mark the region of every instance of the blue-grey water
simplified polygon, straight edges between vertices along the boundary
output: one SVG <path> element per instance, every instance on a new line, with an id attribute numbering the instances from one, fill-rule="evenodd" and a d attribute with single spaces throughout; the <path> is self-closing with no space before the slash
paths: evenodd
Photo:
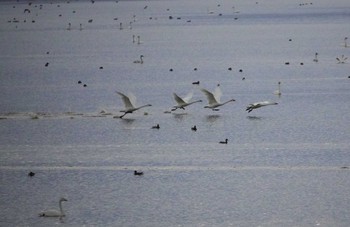
<path id="1" fill-rule="evenodd" d="M 0 5 L 0 226 L 51 226 L 55 225 L 76 226 L 349 226 L 350 148 L 350 75 L 349 58 L 340 64 L 335 58 L 350 57 L 350 47 L 346 47 L 344 38 L 350 36 L 350 4 L 345 0 L 328 1 L 324 0 L 306 4 L 298 1 L 187 1 L 107 1 L 35 2 L 31 5 L 21 2 L 3 1 Z M 208 102 L 199 88 L 214 90 L 218 83 L 223 91 L 222 101 L 236 99 L 215 111 L 203 108 Z M 115 91 L 135 94 L 138 105 L 153 104 L 119 120 L 124 105 Z M 194 90 L 193 100 L 202 99 L 203 103 L 196 103 L 183 110 L 167 113 L 176 104 L 171 93 L 183 96 Z M 62 219 L 38 217 L 38 213 L 46 209 L 57 208 L 60 196 L 68 199 L 63 205 L 66 216 Z M 249 112 L 245 111 L 247 104 L 267 100 L 279 103 Z M 281 97 L 273 94 L 281 81 Z M 144 171 L 144 176 L 133 176 L 133 170 Z M 132 63 L 144 54 L 144 64 Z M 133 36 L 140 36 L 141 43 L 133 42 Z M 150 128 L 155 124 L 160 124 L 160 130 Z M 218 144 L 227 137 L 229 144 Z M 36 173 L 33 178 L 26 175 L 31 171 Z M 195 132 L 190 129 L 195 125 L 199 129 Z M 200 86 L 191 84 L 195 81 L 200 81 Z M 317 52 L 318 62 L 313 61 Z"/>

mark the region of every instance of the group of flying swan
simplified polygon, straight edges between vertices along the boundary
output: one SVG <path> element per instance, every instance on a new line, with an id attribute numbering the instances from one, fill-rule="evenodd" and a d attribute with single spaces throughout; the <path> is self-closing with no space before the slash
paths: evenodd
<path id="1" fill-rule="evenodd" d="M 214 111 L 219 111 L 219 107 L 220 107 L 230 102 L 234 102 L 236 99 L 231 99 L 224 102 L 219 102 L 222 95 L 222 92 L 220 88 L 220 84 L 218 84 L 213 93 L 203 88 L 199 90 L 206 96 L 208 103 L 204 108 L 208 108 Z M 143 108 L 153 106 L 150 104 L 140 106 L 136 106 L 136 97 L 130 93 L 126 95 L 120 92 L 116 91 L 117 94 L 120 95 L 126 109 L 119 111 L 125 113 L 118 118 L 123 118 L 127 114 L 133 113 L 133 112 Z M 186 107 L 195 103 L 203 102 L 200 100 L 190 101 L 193 96 L 193 90 L 188 94 L 182 98 L 174 92 L 173 95 L 175 101 L 176 101 L 177 105 L 173 106 L 171 110 L 172 111 L 179 109 L 185 110 L 185 106 Z M 250 104 L 246 107 L 246 112 L 247 110 L 249 114 L 252 110 L 271 105 L 276 105 L 279 103 L 267 101 L 261 101 L 263 102 L 258 102 Z M 279 96 L 282 94 L 280 88 L 281 82 L 278 82 L 278 89 L 273 93 Z"/>

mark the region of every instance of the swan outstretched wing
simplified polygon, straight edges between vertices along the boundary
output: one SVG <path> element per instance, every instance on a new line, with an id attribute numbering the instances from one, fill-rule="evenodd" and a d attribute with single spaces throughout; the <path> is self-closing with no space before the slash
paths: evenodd
<path id="1" fill-rule="evenodd" d="M 193 91 L 192 91 L 186 95 L 183 99 L 186 103 L 189 103 L 193 96 Z"/>
<path id="2" fill-rule="evenodd" d="M 208 100 L 209 105 L 217 104 L 218 103 L 214 95 L 214 94 L 203 88 L 201 89 L 200 89 L 206 96 Z"/>
<path id="3" fill-rule="evenodd" d="M 261 101 L 263 102 L 258 102 L 250 104 L 247 106 L 246 111 L 250 112 L 254 109 L 255 109 L 266 106 L 271 105 L 276 105 L 279 103 L 267 101 Z"/>
<path id="4" fill-rule="evenodd" d="M 116 91 L 116 93 L 120 95 L 125 106 L 125 108 L 130 109 L 130 108 L 134 108 L 134 106 L 131 101 L 129 97 L 120 92 Z"/>
<path id="5" fill-rule="evenodd" d="M 133 107 L 136 107 L 136 97 L 133 93 L 129 92 L 128 92 L 127 96 L 129 97 L 130 102 Z"/>
<path id="6" fill-rule="evenodd" d="M 217 102 L 220 103 L 221 95 L 222 97 L 222 92 L 220 88 L 220 85 L 219 85 L 215 88 L 214 95 L 214 96 Z"/>
<path id="7" fill-rule="evenodd" d="M 187 103 L 180 97 L 175 93 L 173 93 L 173 95 L 175 100 L 178 104 L 179 105 L 183 105 Z"/>

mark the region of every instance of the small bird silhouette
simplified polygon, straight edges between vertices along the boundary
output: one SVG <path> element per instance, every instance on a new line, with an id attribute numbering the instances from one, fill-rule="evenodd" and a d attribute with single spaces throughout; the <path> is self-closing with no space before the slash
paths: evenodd
<path id="1" fill-rule="evenodd" d="M 134 170 L 134 175 L 137 176 L 142 176 L 144 173 L 141 171 Z"/>
<path id="2" fill-rule="evenodd" d="M 227 144 L 228 143 L 228 139 L 225 139 L 225 141 L 221 141 L 218 143 L 223 144 Z"/>

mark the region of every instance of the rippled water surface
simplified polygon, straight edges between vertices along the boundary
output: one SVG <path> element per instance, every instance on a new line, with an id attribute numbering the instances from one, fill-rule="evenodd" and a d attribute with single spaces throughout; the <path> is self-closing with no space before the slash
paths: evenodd
<path id="1" fill-rule="evenodd" d="M 349 208 L 350 127 L 350 96 L 349 61 L 344 59 L 350 55 L 350 48 L 345 47 L 344 37 L 350 37 L 350 4 L 344 0 L 330 1 L 324 0 L 306 4 L 298 1 L 177 1 L 86 1 L 17 3 L 6 1 L 0 3 L 0 192 L 1 226 L 242 226 L 348 226 L 350 222 Z M 214 90 L 218 83 L 223 93 L 221 101 L 236 99 L 215 111 L 205 108 L 207 101 L 200 88 Z M 153 104 L 121 119 L 123 103 L 115 91 L 134 94 L 137 98 L 137 105 Z M 173 91 L 182 97 L 193 90 L 193 100 L 204 100 L 182 110 L 170 111 L 175 104 Z M 63 203 L 65 218 L 42 218 L 37 215 L 44 209 L 57 208 L 60 196 L 69 200 Z M 279 104 L 256 109 L 249 113 L 245 111 L 248 104 L 268 100 Z M 274 94 L 278 86 L 281 81 L 281 97 Z M 132 63 L 144 55 L 144 64 Z M 134 170 L 143 171 L 143 176 L 133 176 Z M 35 173 L 34 178 L 26 175 L 31 171 Z M 158 123 L 161 129 L 150 129 Z M 344 64 L 336 61 L 343 56 Z M 200 86 L 191 84 L 200 80 Z M 313 61 L 316 52 L 318 62 Z M 190 130 L 196 124 L 197 131 Z M 227 138 L 228 144 L 220 143 Z"/>

